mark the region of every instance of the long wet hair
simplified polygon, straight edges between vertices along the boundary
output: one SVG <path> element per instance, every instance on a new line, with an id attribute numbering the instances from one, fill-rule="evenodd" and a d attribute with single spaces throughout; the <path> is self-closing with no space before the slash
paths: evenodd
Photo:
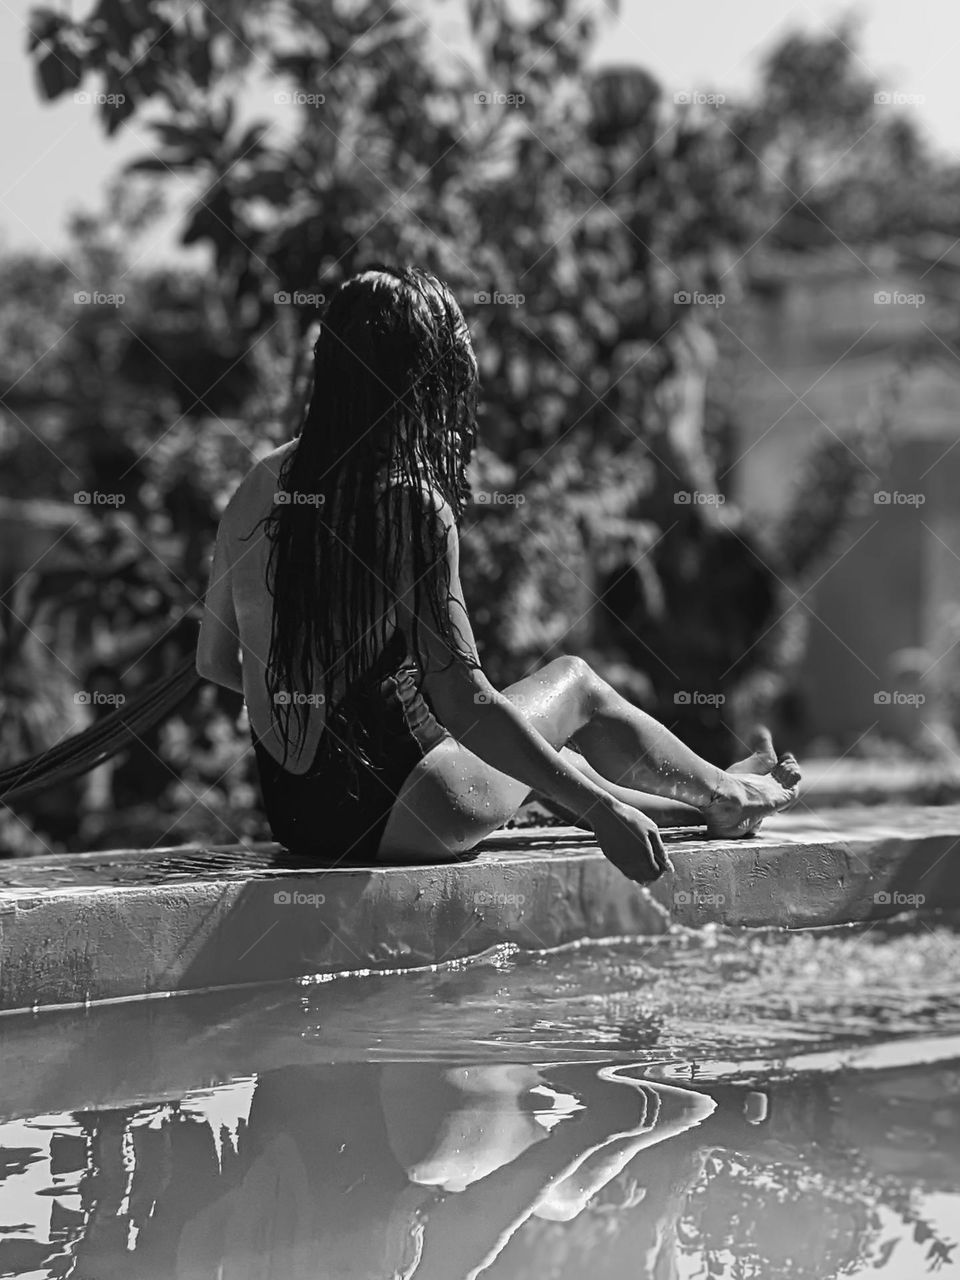
<path id="1" fill-rule="evenodd" d="M 281 468 L 275 505 L 263 523 L 271 544 L 266 575 L 274 606 L 266 677 L 273 721 L 285 743 L 284 764 L 290 749 L 290 715 L 297 716 L 298 737 L 302 742 L 309 710 L 290 691 L 323 694 L 328 715 L 323 737 L 343 758 L 355 780 L 357 760 L 370 762 L 356 717 L 344 716 L 331 724 L 335 680 L 348 688 L 371 669 L 387 643 L 388 624 L 395 619 L 396 587 L 405 555 L 410 555 L 414 576 L 413 627 L 407 643 L 414 660 L 420 658 L 419 619 L 426 618 L 448 645 L 452 659 L 472 663 L 449 620 L 450 584 L 445 535 L 438 532 L 430 490 L 449 503 L 458 526 L 471 493 L 466 471 L 476 438 L 477 369 L 464 316 L 447 285 L 416 267 L 392 268 L 378 263 L 342 283 L 327 303 L 314 349 L 313 387 L 295 446 Z M 376 482 L 390 474 L 393 482 L 380 494 Z"/>

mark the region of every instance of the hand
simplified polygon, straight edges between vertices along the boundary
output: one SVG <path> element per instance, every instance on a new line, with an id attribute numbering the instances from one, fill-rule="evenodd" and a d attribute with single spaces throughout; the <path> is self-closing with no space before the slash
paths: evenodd
<path id="1" fill-rule="evenodd" d="M 607 802 L 590 811 L 588 817 L 601 848 L 606 857 L 630 879 L 641 884 L 660 878 L 664 872 L 675 870 L 663 845 L 656 823 L 640 811 L 616 800 Z"/>

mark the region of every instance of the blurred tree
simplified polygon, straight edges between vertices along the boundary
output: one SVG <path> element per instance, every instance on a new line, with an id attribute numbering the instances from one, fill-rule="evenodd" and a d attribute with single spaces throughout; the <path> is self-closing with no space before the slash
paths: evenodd
<path id="1" fill-rule="evenodd" d="M 878 102 L 852 51 L 856 36 L 790 36 L 770 54 L 756 98 L 728 104 L 668 101 L 651 73 L 638 67 L 587 68 L 598 17 L 564 0 L 542 0 L 523 15 L 505 1 L 468 4 L 470 56 L 438 50 L 420 13 L 340 0 L 228 0 L 183 11 L 173 0 L 96 1 L 82 18 L 44 7 L 33 10 L 29 48 L 44 97 L 96 91 L 106 132 L 143 117 L 157 142 L 117 183 L 107 219 L 77 222 L 78 271 L 102 292 L 127 292 L 123 308 L 50 304 L 70 282 L 44 263 L 52 294 L 27 278 L 35 263 L 8 263 L 14 288 L 1 308 L 7 441 L 23 450 L 17 473 L 28 493 L 68 497 L 80 484 L 121 485 L 130 500 L 100 524 L 160 586 L 136 618 L 161 628 L 202 595 L 205 557 L 223 500 L 256 454 L 291 434 L 300 407 L 317 308 L 337 282 L 375 258 L 414 260 L 446 278 L 464 303 L 480 361 L 484 398 L 464 561 L 467 592 L 490 677 L 503 683 L 564 648 L 586 653 L 616 684 L 710 755 L 729 758 L 744 719 L 775 704 L 799 636 L 783 615 L 783 584 L 813 561 L 843 522 L 844 500 L 818 511 L 800 503 L 767 533 L 728 508 L 683 502 L 685 492 L 719 493 L 718 467 L 735 427 L 706 393 L 716 358 L 717 309 L 695 299 L 745 290 L 753 245 L 803 251 L 837 235 L 895 235 L 945 220 L 958 177 L 933 160 L 907 122 Z M 134 272 L 110 230 L 155 218 L 171 175 L 196 193 L 180 238 L 209 250 L 209 273 Z M 824 453 L 811 463 L 841 498 L 857 490 L 853 455 Z M 931 187 L 930 209 L 904 190 L 892 201 L 883 183 L 905 168 Z M 132 625 L 129 603 L 108 600 L 110 570 L 95 597 L 110 630 Z M 727 697 L 726 708 L 675 702 L 677 692 L 693 689 Z M 189 761 L 191 733 L 208 747 L 197 718 L 177 759 Z M 235 716 L 230 695 L 215 694 L 216 704 Z"/>

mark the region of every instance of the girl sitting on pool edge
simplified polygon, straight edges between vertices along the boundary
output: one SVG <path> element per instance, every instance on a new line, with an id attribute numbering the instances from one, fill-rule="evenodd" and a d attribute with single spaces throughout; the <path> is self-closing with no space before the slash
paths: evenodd
<path id="1" fill-rule="evenodd" d="M 326 307 L 314 351 L 313 389 L 299 435 L 257 463 L 238 487 L 219 526 L 197 655 L 199 675 L 244 694 L 266 814 L 275 839 L 300 858 L 328 865 L 447 861 L 462 856 L 512 816 L 533 791 L 593 829 L 603 853 L 632 880 L 656 880 L 670 865 L 652 811 L 666 824 L 699 819 L 713 836 L 744 836 L 796 797 L 800 774 L 791 755 L 777 760 L 767 731 L 759 731 L 753 756 L 726 770 L 701 759 L 658 721 L 626 701 L 580 657 L 559 657 L 499 693 L 482 672 L 460 582 L 458 527 L 470 496 L 466 472 L 476 437 L 478 369 L 464 315 L 446 284 L 418 268 L 375 265 L 339 285 Z"/>

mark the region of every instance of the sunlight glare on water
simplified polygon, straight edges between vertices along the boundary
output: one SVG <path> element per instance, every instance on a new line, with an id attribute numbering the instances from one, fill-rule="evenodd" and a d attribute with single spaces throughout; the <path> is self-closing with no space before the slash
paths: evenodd
<path id="1" fill-rule="evenodd" d="M 476 959 L 405 974 L 376 974 L 5 1019 L 6 1059 L 0 1132 L 0 1275 L 42 1278 L 123 1276 L 124 1280 L 460 1280 L 624 1280 L 800 1280 L 845 1277 L 909 1280 L 955 1274 L 960 1220 L 960 944 L 951 921 L 929 919 L 788 935 L 682 930 L 658 939 L 618 939 L 534 955 L 504 946 Z"/>

